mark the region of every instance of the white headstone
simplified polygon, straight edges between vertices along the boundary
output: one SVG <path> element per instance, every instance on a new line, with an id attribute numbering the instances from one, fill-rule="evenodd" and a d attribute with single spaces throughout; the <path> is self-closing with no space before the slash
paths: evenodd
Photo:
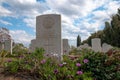
<path id="1" fill-rule="evenodd" d="M 93 38 L 95 39 L 92 39 L 92 50 L 96 52 L 101 52 L 101 39 L 97 38 Z"/>
<path id="2" fill-rule="evenodd" d="M 79 46 L 78 49 L 78 50 L 85 49 L 91 49 L 91 47 L 86 43 L 84 44 Z"/>
<path id="3" fill-rule="evenodd" d="M 31 40 L 31 43 L 29 49 L 30 47 L 30 51 L 34 51 L 36 47 L 36 39 L 32 39 L 34 40 Z"/>
<path id="4" fill-rule="evenodd" d="M 110 50 L 111 48 L 112 50 L 112 46 L 107 44 L 108 43 L 103 43 L 102 46 L 102 52 L 104 52 L 104 53 Z"/>
<path id="5" fill-rule="evenodd" d="M 36 39 L 32 41 L 30 42 L 32 42 L 30 47 L 34 50 L 36 47 L 41 48 L 41 47 L 45 49 L 45 53 L 48 54 L 57 54 L 58 59 L 61 60 L 62 58 L 62 50 L 63 52 L 62 47 L 61 32 L 61 16 L 57 14 L 47 14 L 49 15 L 45 15 L 37 16 L 36 19 Z"/>
<path id="6" fill-rule="evenodd" d="M 68 39 L 63 39 L 63 54 L 68 55 L 70 50 L 70 45 L 69 47 Z"/>

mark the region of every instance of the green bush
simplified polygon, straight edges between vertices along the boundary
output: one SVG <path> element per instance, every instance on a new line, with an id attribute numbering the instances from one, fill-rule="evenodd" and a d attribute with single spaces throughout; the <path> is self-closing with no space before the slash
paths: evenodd
<path id="1" fill-rule="evenodd" d="M 9 52 L 5 50 L 1 50 L 0 53 L 0 59 L 2 57 L 6 57 L 7 56 Z"/>
<path id="2" fill-rule="evenodd" d="M 25 48 L 23 44 L 19 43 L 17 44 L 15 44 L 12 50 L 14 50 L 12 52 L 12 56 L 11 54 L 7 56 L 10 57 L 15 57 L 13 56 L 18 57 L 19 57 L 19 56 L 24 54 L 27 53 L 28 53 L 28 49 L 26 47 Z"/>
<path id="3" fill-rule="evenodd" d="M 15 73 L 19 71 L 17 70 L 25 71 L 23 70 L 27 71 L 32 72 L 36 69 L 37 69 L 37 68 L 39 65 L 40 59 L 42 58 L 42 54 L 45 53 L 42 51 L 45 51 L 41 48 L 42 49 L 36 49 L 36 51 L 32 53 L 27 53 L 23 55 L 23 54 L 20 55 L 15 57 L 15 60 L 9 59 L 6 63 L 5 61 L 4 67 L 5 65 L 5 71 L 10 71 L 8 72 Z"/>
<path id="4" fill-rule="evenodd" d="M 120 80 L 120 60 L 120 51 L 110 51 L 107 53 L 106 54 L 98 52 L 97 53 L 90 50 L 84 49 L 79 52 L 80 57 L 74 60 L 71 60 L 68 56 L 64 55 L 63 57 L 63 61 L 59 62 L 57 62 L 56 58 L 50 57 L 48 57 L 44 56 L 44 49 L 40 48 L 38 48 L 32 53 L 27 53 L 23 55 L 19 55 L 19 59 L 18 57 L 14 60 L 8 60 L 5 64 L 5 71 L 9 72 L 10 73 L 25 72 L 37 75 L 37 77 L 41 80 L 95 80 L 93 79 L 100 80 Z M 78 56 L 78 53 L 77 54 Z"/>
<path id="5" fill-rule="evenodd" d="M 40 48 L 41 49 L 37 48 L 35 51 L 35 52 L 28 54 L 28 53 L 24 56 L 22 56 L 15 60 L 6 62 L 5 65 L 5 71 L 12 73 L 23 72 L 21 71 L 25 72 L 26 71 L 28 73 L 37 74 L 37 76 L 38 76 L 40 80 L 80 80 L 78 79 L 83 80 L 93 80 L 93 78 L 91 76 L 92 73 L 87 71 L 88 72 L 82 71 L 84 70 L 79 70 L 79 65 L 75 65 L 79 63 L 73 60 L 70 60 L 68 56 L 64 56 L 64 60 L 60 62 L 58 62 L 52 57 L 45 57 L 44 54 L 44 49 Z"/>
<path id="6" fill-rule="evenodd" d="M 4 60 L 6 56 L 7 54 L 8 56 L 8 52 L 4 50 L 1 50 L 0 53 L 0 66 L 3 66 Z"/>
<path id="7" fill-rule="evenodd" d="M 7 71 L 9 73 L 17 73 L 19 69 L 19 62 L 17 61 L 10 61 L 10 60 L 6 63 L 5 64 L 5 71 Z"/>
<path id="8" fill-rule="evenodd" d="M 92 72 L 92 77 L 93 77 L 98 80 L 120 80 L 120 77 L 118 77 L 120 70 L 118 69 L 117 69 L 120 63 L 120 62 L 119 58 L 115 58 L 119 56 L 120 58 L 119 52 L 115 54 L 113 54 L 110 56 L 107 55 L 107 52 L 106 54 L 98 52 L 97 53 L 92 51 L 90 51 L 86 53 L 82 53 L 82 58 L 78 58 L 80 59 L 77 61 L 82 62 L 83 62 L 83 59 L 87 59 L 90 61 L 87 63 L 82 65 L 79 69 L 81 69 L 86 72 Z"/>

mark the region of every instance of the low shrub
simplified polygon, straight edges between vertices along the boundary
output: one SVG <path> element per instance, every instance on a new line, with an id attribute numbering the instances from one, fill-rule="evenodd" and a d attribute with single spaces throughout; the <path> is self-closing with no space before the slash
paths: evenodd
<path id="1" fill-rule="evenodd" d="M 37 74 L 35 75 L 41 79 L 39 80 L 79 80 L 77 79 L 84 80 L 92 80 L 91 73 L 92 72 L 86 72 L 82 70 L 79 70 L 79 65 L 76 61 L 70 60 L 68 56 L 64 56 L 64 60 L 61 62 L 57 62 L 56 59 L 51 58 L 53 57 L 45 57 L 44 54 L 44 49 L 40 48 L 39 50 L 39 48 L 35 50 L 36 51 L 32 53 L 28 53 L 24 56 L 21 56 L 17 59 L 13 61 L 9 61 L 5 63 L 5 71 L 10 72 L 8 73 L 13 73 L 15 74 L 19 72 L 26 72 L 32 74 Z"/>
<path id="2" fill-rule="evenodd" d="M 92 77 L 93 77 L 97 80 L 119 80 L 120 78 L 118 75 L 119 75 L 120 69 L 119 71 L 118 67 L 120 63 L 120 61 L 118 57 L 117 59 L 118 55 L 120 58 L 120 56 L 119 52 L 116 53 L 111 55 L 110 57 L 107 53 L 103 53 L 90 51 L 91 52 L 83 53 L 82 53 L 83 55 L 81 59 L 80 57 L 78 61 L 80 62 L 85 60 L 82 59 L 88 59 L 88 63 L 82 65 L 79 69 L 81 69 L 85 71 L 86 72 L 92 72 Z"/>
<path id="3" fill-rule="evenodd" d="M 55 59 L 57 58 L 49 57 L 47 56 L 49 55 L 43 56 L 45 55 L 44 52 L 45 52 L 44 49 L 40 48 L 38 48 L 32 53 L 27 53 L 23 55 L 19 55 L 19 57 L 14 60 L 10 60 L 5 63 L 5 71 L 10 72 L 8 73 L 13 73 L 24 72 L 35 75 L 37 77 L 41 80 L 120 80 L 120 53 L 118 50 L 117 52 L 113 51 L 113 52 L 115 52 L 110 55 L 107 53 L 93 52 L 92 50 L 88 50 L 84 49 L 83 50 L 79 52 L 80 57 L 77 58 L 73 60 L 69 58 L 69 56 L 64 55 L 63 57 L 63 61 L 59 62 Z M 77 54 L 78 56 L 78 53 Z"/>

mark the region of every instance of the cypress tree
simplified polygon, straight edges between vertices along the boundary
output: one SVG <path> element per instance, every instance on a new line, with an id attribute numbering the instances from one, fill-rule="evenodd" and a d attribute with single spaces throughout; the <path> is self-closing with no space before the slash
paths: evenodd
<path id="1" fill-rule="evenodd" d="M 78 34 L 77 39 L 77 47 L 79 47 L 81 43 L 81 38 Z"/>

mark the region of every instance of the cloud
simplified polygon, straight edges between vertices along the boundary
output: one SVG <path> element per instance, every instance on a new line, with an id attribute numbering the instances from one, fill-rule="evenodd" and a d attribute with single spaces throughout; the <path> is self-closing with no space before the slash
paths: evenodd
<path id="1" fill-rule="evenodd" d="M 99 30 L 100 29 L 104 27 L 104 23 L 105 21 L 109 21 L 110 19 L 110 15 L 112 15 L 114 10 L 114 12 L 115 14 L 118 7 L 119 9 L 119 4 L 118 4 L 120 1 L 104 0 L 98 1 L 100 0 L 87 0 L 89 1 L 81 0 L 46 0 L 47 3 L 51 10 L 52 11 L 53 11 L 62 15 L 62 28 L 63 28 L 62 30 L 63 38 L 68 38 L 70 40 L 76 40 L 77 35 L 79 34 L 81 36 L 82 40 L 84 40 L 92 33 Z M 74 21 L 78 20 L 78 22 L 76 22 Z M 93 16 L 90 16 L 91 15 Z"/>
<path id="2" fill-rule="evenodd" d="M 11 16 L 12 12 L 9 10 L 5 8 L 0 5 L 0 17 L 2 17 Z"/>
<path id="3" fill-rule="evenodd" d="M 58 12 L 67 16 L 69 16 L 73 18 L 75 18 L 81 16 L 81 17 L 85 16 L 95 9 L 101 6 L 107 2 L 109 0 L 100 0 L 102 1 L 96 0 L 86 0 L 88 1 L 82 0 L 46 0 L 47 3 L 49 7 L 53 10 L 58 11 Z"/>
<path id="4" fill-rule="evenodd" d="M 23 30 L 10 30 L 10 34 L 15 42 L 18 43 L 23 43 L 27 48 L 29 45 L 31 40 L 34 39 L 34 36 L 33 36 L 29 34 Z"/>
<path id="5" fill-rule="evenodd" d="M 120 2 L 120 0 L 112 0 L 114 1 L 109 1 L 109 3 L 108 3 L 104 6 L 107 10 L 106 9 L 107 14 L 111 16 L 112 14 L 116 14 L 118 8 L 120 8 L 120 4 L 119 6 Z"/>
<path id="6" fill-rule="evenodd" d="M 27 26 L 31 28 L 35 28 L 35 24 L 34 26 L 35 22 L 36 21 L 34 21 L 37 15 L 39 15 L 48 9 L 47 6 L 46 7 L 44 3 L 37 2 L 36 0 L 3 0 L 5 1 L 1 1 L 4 3 L 8 5 L 9 5 L 9 9 L 8 7 L 4 8 L 4 7 L 0 7 L 0 10 L 3 10 L 4 9 L 4 11 L 0 11 L 2 17 L 4 13 L 5 14 L 7 15 L 7 16 L 19 18 L 23 17 L 23 21 L 27 24 Z M 33 20 L 34 22 L 32 22 Z M 12 15 L 9 15 L 10 14 Z"/>
<path id="7" fill-rule="evenodd" d="M 88 1 L 84 0 L 47 0 L 44 2 L 39 2 L 36 0 L 0 0 L 0 16 L 8 16 L 17 17 L 18 19 L 22 17 L 23 22 L 25 22 L 27 26 L 27 28 L 33 28 L 34 31 L 35 29 L 35 20 L 36 16 L 44 14 L 61 14 L 62 20 L 61 18 L 62 26 L 62 32 L 63 38 L 67 38 L 69 39 L 71 43 L 76 43 L 72 41 L 76 41 L 76 38 L 78 34 L 81 36 L 82 40 L 84 40 L 92 33 L 99 30 L 100 29 L 104 27 L 104 22 L 106 21 L 110 21 L 110 17 L 111 15 L 116 13 L 117 12 L 117 8 L 119 8 L 120 1 L 118 0 L 86 0 Z M 17 38 L 15 35 L 15 31 L 12 32 L 13 37 L 20 40 L 17 40 L 21 42 L 27 43 L 31 40 L 28 39 L 32 39 L 32 37 L 30 38 L 27 37 L 30 36 L 27 32 L 19 30 L 17 30 L 17 35 L 21 33 L 25 35 L 23 35 L 19 36 L 23 38 L 24 39 L 21 41 L 20 38 Z M 9 8 L 2 5 L 2 3 L 5 3 L 9 5 Z M 23 36 L 25 37 L 22 37 Z"/>
<path id="8" fill-rule="evenodd" d="M 35 0 L 10 0 L 12 1 L 8 0 L 4 0 L 4 4 L 5 3 L 9 5 L 9 9 L 14 13 L 13 16 L 15 13 L 15 16 L 20 16 L 18 17 L 23 16 L 33 17 L 37 15 L 35 14 L 38 14 L 46 10 L 48 8 L 46 7 L 45 7 L 43 3 L 39 3 Z"/>
<path id="9" fill-rule="evenodd" d="M 5 25 L 11 25 L 13 24 L 7 21 L 1 20 L 0 19 L 0 23 L 4 24 Z"/>
<path id="10" fill-rule="evenodd" d="M 54 11 L 60 12 L 59 13 L 64 15 L 73 17 L 79 14 L 81 14 L 79 8 L 79 6 L 77 5 L 75 5 L 69 2 L 69 0 L 46 0 L 47 3 L 51 10 L 52 9 Z"/>
<path id="11" fill-rule="evenodd" d="M 35 29 L 35 28 L 36 24 L 35 26 L 36 22 L 35 18 L 26 18 L 23 20 L 27 25 L 28 26 Z"/>
<path id="12" fill-rule="evenodd" d="M 105 10 L 103 11 L 96 11 L 92 13 L 94 16 L 93 20 L 94 19 L 95 20 L 103 20 L 107 18 L 111 18 L 110 17 Z"/>

